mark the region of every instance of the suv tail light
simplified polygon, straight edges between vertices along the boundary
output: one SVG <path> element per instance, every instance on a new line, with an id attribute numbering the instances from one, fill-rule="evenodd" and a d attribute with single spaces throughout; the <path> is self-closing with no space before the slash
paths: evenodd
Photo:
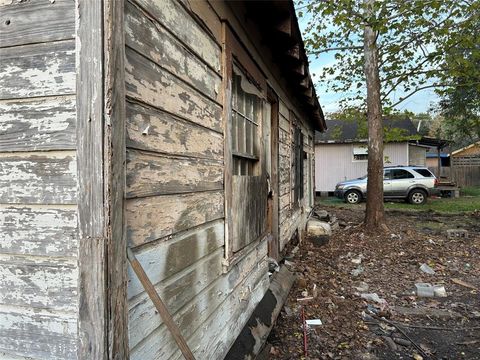
<path id="1" fill-rule="evenodd" d="M 439 182 L 438 178 L 435 178 L 434 183 L 434 187 L 437 187 L 439 183 Z"/>

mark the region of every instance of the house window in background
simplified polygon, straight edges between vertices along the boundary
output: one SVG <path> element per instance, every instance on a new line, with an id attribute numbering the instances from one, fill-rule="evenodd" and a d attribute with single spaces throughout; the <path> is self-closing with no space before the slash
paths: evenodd
<path id="1" fill-rule="evenodd" d="M 368 160 L 368 147 L 365 145 L 361 146 L 353 146 L 353 160 L 360 161 L 364 161 Z"/>
<path id="2" fill-rule="evenodd" d="M 238 67 L 234 66 L 232 80 L 232 144 L 233 166 L 233 175 L 253 176 L 258 172 L 257 165 L 259 158 L 259 124 L 261 123 L 262 107 L 262 101 L 259 96 L 259 92 L 255 86 L 248 80 L 243 72 Z"/>

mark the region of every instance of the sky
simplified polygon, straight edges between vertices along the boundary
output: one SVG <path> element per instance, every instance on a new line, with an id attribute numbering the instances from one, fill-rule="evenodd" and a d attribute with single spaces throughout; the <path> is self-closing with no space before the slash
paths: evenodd
<path id="1" fill-rule="evenodd" d="M 326 114 L 339 110 L 339 100 L 346 94 L 342 93 L 335 93 L 327 89 L 325 85 L 322 85 L 322 80 L 318 75 L 323 67 L 334 65 L 336 61 L 334 57 L 335 53 L 333 51 L 328 53 L 322 53 L 317 60 L 315 56 L 309 56 L 310 65 L 309 66 L 313 78 L 320 103 L 323 110 Z M 434 89 L 425 89 L 413 95 L 396 107 L 396 109 L 400 111 L 407 110 L 416 113 L 428 112 L 431 107 L 438 101 L 439 97 L 435 94 Z M 305 17 L 299 19 L 299 25 L 302 33 L 307 24 L 307 20 Z M 394 100 L 406 94 L 402 91 L 398 91 L 394 93 Z"/>

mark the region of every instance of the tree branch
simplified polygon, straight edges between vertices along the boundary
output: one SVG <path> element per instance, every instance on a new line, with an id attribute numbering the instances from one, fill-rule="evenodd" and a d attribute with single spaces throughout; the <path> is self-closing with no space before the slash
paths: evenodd
<path id="1" fill-rule="evenodd" d="M 363 46 L 347 46 L 343 47 L 336 47 L 330 48 L 314 51 L 309 52 L 309 54 L 318 55 L 318 54 L 330 52 L 335 51 L 352 50 L 356 50 L 363 49 Z"/>

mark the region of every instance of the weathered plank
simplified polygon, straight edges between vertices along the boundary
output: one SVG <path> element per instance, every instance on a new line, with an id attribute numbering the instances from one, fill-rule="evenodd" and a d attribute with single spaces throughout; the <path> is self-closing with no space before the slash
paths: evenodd
<path id="1" fill-rule="evenodd" d="M 158 21 L 188 47 L 194 53 L 202 59 L 206 63 L 219 73 L 221 69 L 220 64 L 221 51 L 220 47 L 192 17 L 182 6 L 179 2 L 172 0 L 135 0 L 150 16 Z"/>
<path id="2" fill-rule="evenodd" d="M 286 119 L 289 119 L 290 113 L 288 108 L 284 101 L 281 99 L 280 98 L 279 105 L 279 114 Z"/>
<path id="3" fill-rule="evenodd" d="M 0 255 L 0 288 L 10 290 L 0 292 L 0 304 L 4 304 L 54 310 L 69 311 L 74 312 L 78 309 L 77 298 L 78 285 L 77 287 L 78 272 L 75 260 L 66 260 L 59 258 L 53 258 L 35 257 L 12 255 Z"/>
<path id="4" fill-rule="evenodd" d="M 138 199 L 131 199 L 126 202 L 127 236 L 129 241 L 135 245 L 141 245 L 198 225 L 224 217 L 224 201 L 223 192 L 209 192 L 200 193 L 158 196 Z"/>
<path id="5" fill-rule="evenodd" d="M 9 360 L 18 356 L 22 358 L 53 360 L 76 359 L 77 340 L 77 322 L 75 313 L 57 313 L 44 310 L 34 309 L 22 307 L 20 308 L 9 306 L 0 305 L 0 344 L 0 358 Z"/>
<path id="6" fill-rule="evenodd" d="M 217 311 L 215 315 L 205 324 L 200 329 L 189 341 L 192 347 L 196 349 L 195 354 L 197 358 L 205 358 L 220 359 L 224 358 L 237 336 L 245 325 L 258 303 L 260 302 L 268 288 L 269 284 L 268 276 L 261 275 L 252 282 L 245 284 L 243 288 L 239 289 L 227 299 L 227 300 Z M 177 352 L 173 359 L 180 359 L 180 354 Z M 259 268 L 266 272 L 267 266 L 264 265 Z M 222 329 L 221 325 L 226 325 Z"/>
<path id="7" fill-rule="evenodd" d="M 226 321 L 237 322 L 236 318 L 227 319 L 223 316 L 227 308 L 238 309 L 237 305 L 242 299 L 249 298 L 259 278 L 268 278 L 266 266 L 264 259 L 267 251 L 266 242 L 263 242 L 249 253 L 226 274 L 220 277 L 173 315 L 188 342 L 191 345 L 190 337 L 194 336 L 195 332 L 202 331 L 208 332 L 213 336 L 219 336 L 217 329 L 210 320 L 214 316 L 218 322 L 215 326 L 221 326 Z M 154 313 L 154 308 L 148 311 L 149 316 L 155 320 L 155 324 L 159 325 L 146 339 L 131 349 L 131 359 L 169 359 L 177 350 L 172 338 L 167 332 L 165 327 Z M 198 359 L 217 358 L 206 356 L 197 356 Z M 191 348 L 195 350 L 196 346 Z"/>
<path id="8" fill-rule="evenodd" d="M 153 108 L 127 102 L 127 146 L 138 149 L 145 150 L 174 155 L 179 155 L 220 160 L 223 159 L 223 137 L 216 132 L 207 129 L 190 122 Z"/>
<path id="9" fill-rule="evenodd" d="M 223 187 L 223 165 L 218 162 L 209 160 L 189 158 L 159 156 L 130 149 L 127 153 L 127 175 L 126 179 L 127 191 L 127 198 L 140 197 L 167 194 L 184 193 L 211 190 L 221 190 Z"/>
<path id="10" fill-rule="evenodd" d="M 74 204 L 76 201 L 77 190 L 75 153 L 71 151 L 64 151 L 60 152 L 32 153 L 4 153 L 0 154 L 0 203 L 47 204 Z"/>
<path id="11" fill-rule="evenodd" d="M 207 66 L 199 59 L 195 56 L 177 40 L 161 25 L 154 20 L 150 19 L 135 6 L 128 2 L 126 3 L 125 26 L 126 44 L 137 51 L 141 53 L 163 68 L 171 72 L 207 96 L 221 102 L 220 93 L 221 79 L 220 75 Z"/>
<path id="12" fill-rule="evenodd" d="M 239 250 L 253 241 L 259 238 L 266 231 L 267 199 L 268 192 L 267 187 L 267 181 L 265 176 L 234 176 L 232 180 L 233 204 L 232 203 L 231 215 L 233 220 L 232 235 L 231 237 L 232 241 L 231 245 L 234 252 Z"/>
<path id="13" fill-rule="evenodd" d="M 215 102 L 207 98 L 184 82 L 162 69 L 156 64 L 127 48 L 126 51 L 126 87 L 128 96 L 139 101 L 147 103 L 155 107 L 162 109 L 193 122 L 221 133 L 222 131 L 222 121 L 221 107 Z"/>
<path id="14" fill-rule="evenodd" d="M 138 252 L 136 256 L 138 260 L 148 275 L 150 280 L 154 285 L 181 271 L 196 262 L 203 257 L 213 252 L 223 245 L 224 238 L 223 221 L 220 220 L 191 229 L 182 234 L 161 242 Z M 131 298 L 143 292 L 143 286 L 130 268 L 129 273 L 128 298 Z"/>
<path id="15" fill-rule="evenodd" d="M 72 257 L 77 255 L 77 220 L 76 207 L 70 206 L 60 208 L 58 206 L 27 206 L 23 205 L 15 206 L 0 205 L 0 234 L 2 234 L 2 240 L 0 243 L 0 253 L 7 254 L 62 256 Z"/>
<path id="16" fill-rule="evenodd" d="M 2 120 L 0 123 L 0 151 L 23 151 L 75 149 L 75 144 L 76 140 L 75 131 L 76 114 L 75 109 L 75 100 L 70 97 L 53 97 L 40 100 L 8 100 L 0 101 L 0 117 Z"/>
<path id="17" fill-rule="evenodd" d="M 191 301 L 199 294 L 211 283 L 219 278 L 222 274 L 222 265 L 223 251 L 220 249 L 197 262 L 180 273 L 157 285 L 156 289 L 160 296 L 166 303 L 170 313 L 174 314 Z M 145 292 L 136 298 L 135 305 L 131 306 L 129 313 L 129 345 L 132 349 L 163 323 L 152 302 Z"/>
<path id="18" fill-rule="evenodd" d="M 280 196 L 279 202 L 279 206 L 280 210 L 284 209 L 284 208 L 289 206 L 290 204 L 290 199 L 291 197 L 289 192 L 284 195 Z"/>
<path id="19" fill-rule="evenodd" d="M 285 116 L 281 115 L 279 117 L 279 125 L 280 129 L 287 132 L 288 134 L 290 131 L 290 121 L 289 123 L 288 117 L 283 117 Z"/>
<path id="20" fill-rule="evenodd" d="M 47 43 L 12 47 L 10 48 L 0 48 L 0 88 L 0 99 L 24 98 L 31 97 L 71 94 L 75 93 L 75 44 L 74 40 L 69 40 L 56 43 Z"/>
<path id="21" fill-rule="evenodd" d="M 0 5 L 0 47 L 14 46 L 18 45 L 54 41 L 68 39 L 73 39 L 75 34 L 75 20 L 74 13 L 75 5 L 73 1 L 69 0 L 35 0 L 33 1 L 23 2 L 11 1 L 10 4 Z"/>

